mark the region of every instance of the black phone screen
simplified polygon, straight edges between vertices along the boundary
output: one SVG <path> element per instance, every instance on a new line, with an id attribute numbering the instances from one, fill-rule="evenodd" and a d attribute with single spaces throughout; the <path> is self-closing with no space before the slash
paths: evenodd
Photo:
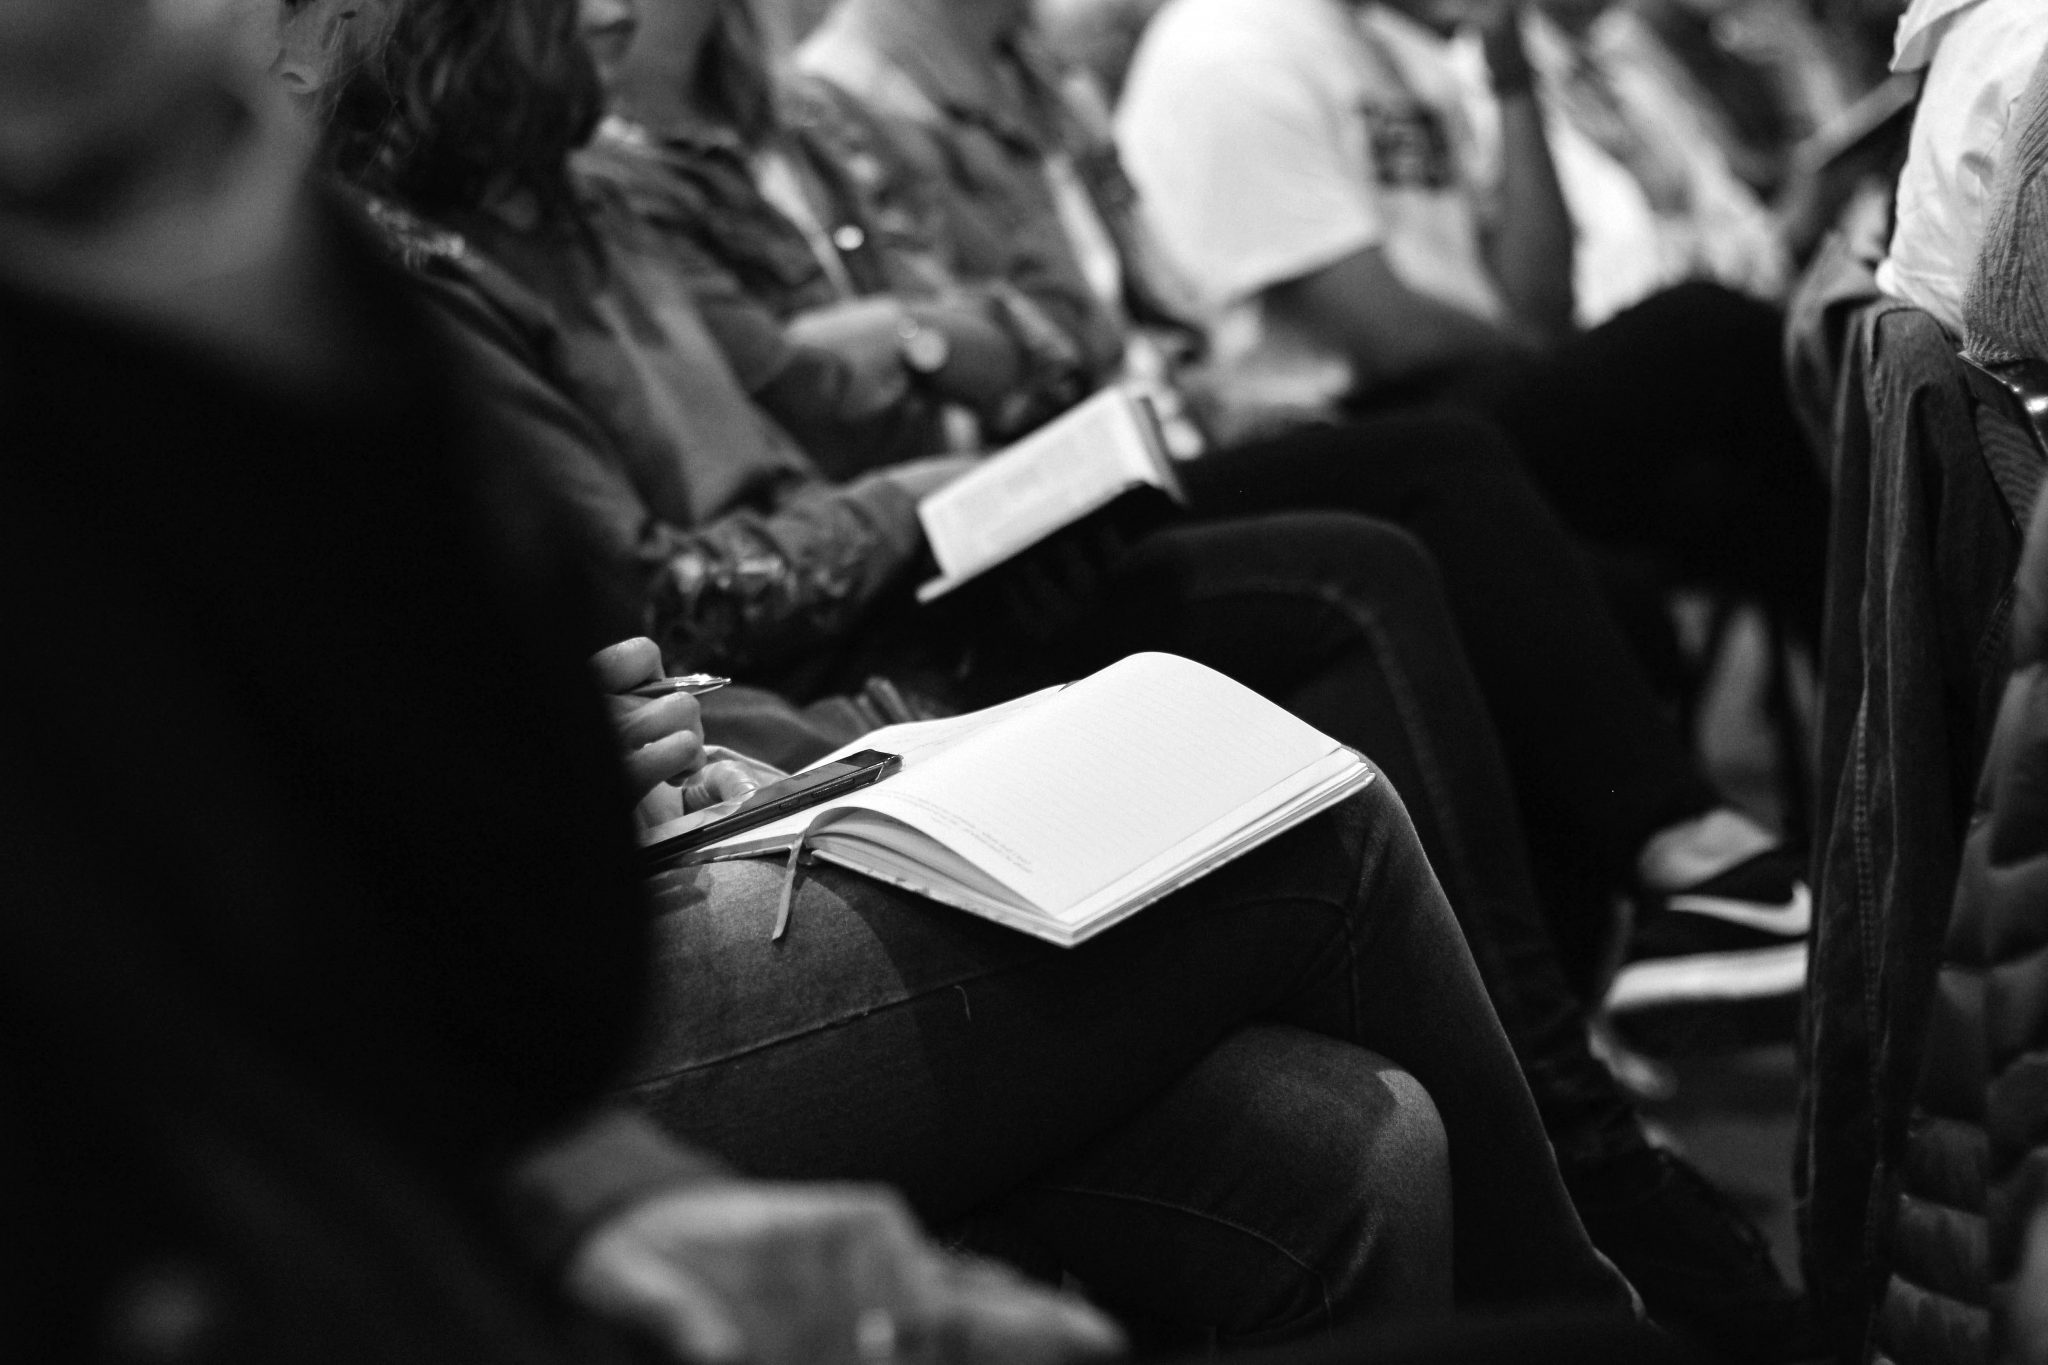
<path id="1" fill-rule="evenodd" d="M 901 766 L 900 756 L 868 749 L 763 787 L 746 797 L 735 809 L 718 819 L 642 848 L 644 858 L 656 861 L 703 846 L 829 800 L 878 781 L 895 772 Z"/>

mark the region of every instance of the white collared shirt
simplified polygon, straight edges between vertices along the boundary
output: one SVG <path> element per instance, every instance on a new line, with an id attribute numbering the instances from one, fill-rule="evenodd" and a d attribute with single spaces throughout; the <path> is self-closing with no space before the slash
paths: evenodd
<path id="1" fill-rule="evenodd" d="M 1977 256 L 1999 160 L 2000 146 L 2015 108 L 2048 44 L 2048 0 L 1914 0 L 1899 23 L 1892 70 L 1927 72 L 1897 193 L 1895 226 L 1888 254 L 1878 271 L 1878 286 L 1887 294 L 1927 310 L 1955 335 L 1962 334 L 1961 302 Z"/>

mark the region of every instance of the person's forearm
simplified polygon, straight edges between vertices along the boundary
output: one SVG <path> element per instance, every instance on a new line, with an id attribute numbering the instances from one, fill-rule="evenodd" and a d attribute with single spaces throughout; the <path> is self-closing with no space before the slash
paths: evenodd
<path id="1" fill-rule="evenodd" d="M 1348 358 L 1359 390 L 1394 384 L 1522 349 L 1517 336 L 1480 316 L 1411 289 L 1395 275 L 1381 251 L 1371 248 L 1301 279 L 1275 287 L 1266 298 L 1269 314 Z"/>
<path id="2" fill-rule="evenodd" d="M 1568 335 L 1573 325 L 1573 227 L 1552 159 L 1531 71 L 1517 37 L 1488 39 L 1486 55 L 1501 109 L 1502 167 L 1498 223 L 1492 237 L 1490 266 L 1506 303 L 1519 323 L 1547 341 Z"/>
<path id="3" fill-rule="evenodd" d="M 1396 330 L 1403 341 L 1396 349 L 1370 343 L 1346 346 L 1360 385 L 1401 383 L 1484 361 L 1491 357 L 1527 351 L 1525 342 L 1487 320 L 1424 295 L 1415 294 L 1374 330 Z M 1371 356 L 1372 369 L 1360 364 L 1361 356 Z"/>
<path id="4" fill-rule="evenodd" d="M 985 411 L 999 406 L 1023 379 L 1026 363 L 1016 342 L 993 322 L 968 307 L 912 304 L 908 308 L 909 315 L 921 326 L 930 327 L 945 336 L 949 352 L 945 365 L 929 379 L 932 387 L 941 397 Z"/>

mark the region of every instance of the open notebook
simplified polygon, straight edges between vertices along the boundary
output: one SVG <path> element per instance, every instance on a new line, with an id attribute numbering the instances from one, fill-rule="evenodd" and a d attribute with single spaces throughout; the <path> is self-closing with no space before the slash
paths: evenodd
<path id="1" fill-rule="evenodd" d="M 941 575 L 919 588 L 919 600 L 929 602 L 976 578 L 1050 536 L 1133 493 L 1147 490 L 1180 503 L 1187 502 L 1148 400 L 1126 389 L 1112 385 L 1035 432 L 994 454 L 920 503 L 917 513 Z"/>
<path id="2" fill-rule="evenodd" d="M 1164 654 L 1139 654 L 1078 682 L 963 717 L 883 728 L 847 747 L 901 753 L 903 770 L 877 785 L 693 852 L 689 862 L 786 853 L 800 838 L 811 855 L 1066 946 L 1078 943 L 1368 785 L 1375 774 L 1359 755 L 1227 677 L 1195 662 Z"/>

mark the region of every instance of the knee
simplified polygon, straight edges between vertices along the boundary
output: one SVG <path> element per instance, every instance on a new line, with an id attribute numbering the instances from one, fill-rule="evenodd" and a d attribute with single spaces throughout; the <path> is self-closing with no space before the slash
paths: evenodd
<path id="1" fill-rule="evenodd" d="M 1223 1046 L 1238 1063 L 1258 1070 L 1263 1159 L 1286 1194 L 1275 1226 L 1286 1227 L 1296 1273 L 1272 1279 L 1260 1301 L 1241 1304 L 1239 1320 L 1224 1329 L 1240 1341 L 1277 1341 L 1372 1318 L 1431 1316 L 1449 1311 L 1452 1303 L 1450 1164 L 1446 1134 L 1436 1107 L 1420 1083 L 1395 1063 L 1352 1043 L 1276 1025 L 1244 1029 Z"/>
<path id="2" fill-rule="evenodd" d="M 1333 1164 L 1350 1178 L 1342 1190 L 1350 1209 L 1349 1258 L 1338 1258 L 1334 1315 L 1340 1322 L 1380 1313 L 1427 1314 L 1446 1311 L 1451 1307 L 1451 1232 L 1452 1200 L 1448 1138 L 1433 1099 L 1414 1076 L 1387 1060 L 1368 1053 L 1354 1061 L 1349 1089 L 1360 1098 L 1365 1120 L 1350 1136 Z"/>
<path id="3" fill-rule="evenodd" d="M 1390 523 L 1349 513 L 1290 514 L 1276 530 L 1311 569 L 1314 578 L 1353 602 L 1374 604 L 1404 612 L 1447 613 L 1442 579 L 1434 557 L 1418 536 Z"/>

